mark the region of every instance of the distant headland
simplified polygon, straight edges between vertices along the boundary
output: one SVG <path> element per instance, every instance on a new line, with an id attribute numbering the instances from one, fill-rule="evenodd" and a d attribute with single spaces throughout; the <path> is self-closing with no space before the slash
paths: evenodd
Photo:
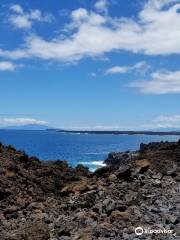
<path id="1" fill-rule="evenodd" d="M 62 133 L 66 133 L 83 134 L 106 134 L 123 135 L 180 135 L 180 131 L 110 131 L 112 130 L 105 131 L 97 130 L 99 131 L 89 130 L 67 130 L 51 129 L 46 129 L 49 130 L 54 130 Z"/>

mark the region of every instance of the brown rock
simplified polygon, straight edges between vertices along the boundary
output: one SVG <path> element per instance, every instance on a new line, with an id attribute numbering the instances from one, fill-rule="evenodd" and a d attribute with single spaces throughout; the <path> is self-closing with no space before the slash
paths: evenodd
<path id="1" fill-rule="evenodd" d="M 118 219 L 129 220 L 130 216 L 129 212 L 125 211 L 126 212 L 122 212 L 120 211 L 116 210 L 111 213 L 111 218 L 115 219 L 113 220 Z"/>
<path id="2" fill-rule="evenodd" d="M 49 232 L 48 227 L 47 225 L 42 223 L 43 222 L 29 222 L 27 223 L 26 224 L 24 229 L 23 236 L 24 238 L 22 239 L 29 240 L 48 240 L 50 239 L 50 235 Z"/>
<path id="3" fill-rule="evenodd" d="M 144 159 L 142 160 L 137 160 L 136 159 L 135 164 L 134 168 L 135 166 L 135 171 L 138 173 L 142 174 L 148 170 L 150 166 L 150 162 L 148 160 Z"/>

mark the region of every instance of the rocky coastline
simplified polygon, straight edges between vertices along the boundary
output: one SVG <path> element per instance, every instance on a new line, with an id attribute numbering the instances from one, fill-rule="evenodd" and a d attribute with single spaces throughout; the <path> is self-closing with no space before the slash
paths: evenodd
<path id="1" fill-rule="evenodd" d="M 41 161 L 35 157 L 30 157 L 22 151 L 18 151 L 11 146 L 3 146 L 0 142 L 0 240 L 118 240 L 123 239 L 127 240 L 148 239 L 180 239 L 180 141 L 178 142 L 165 142 L 145 144 L 141 144 L 139 151 L 134 152 L 114 153 L 110 153 L 105 162 L 107 166 L 98 169 L 93 173 L 83 166 L 79 164 L 76 168 L 72 168 L 64 161 L 53 161 L 45 162 Z M 135 233 L 135 228 L 141 227 L 140 232 Z"/>

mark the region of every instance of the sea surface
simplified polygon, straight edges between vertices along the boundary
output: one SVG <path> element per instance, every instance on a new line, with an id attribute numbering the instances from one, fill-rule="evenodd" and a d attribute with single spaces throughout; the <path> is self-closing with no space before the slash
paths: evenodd
<path id="1" fill-rule="evenodd" d="M 82 134 L 77 134 L 63 133 L 52 131 L 34 131 L 12 130 L 0 130 L 0 142 L 6 145 L 13 145 L 16 149 L 25 151 L 29 156 L 37 156 L 41 160 L 67 160 L 69 164 L 74 167 L 78 164 L 83 164 L 88 167 L 92 171 L 103 165 L 103 161 L 106 159 L 109 152 L 117 151 L 138 150 L 140 143 L 147 143 L 155 141 L 174 141 L 179 140 L 180 136 L 159 136 L 137 135 L 112 135 Z"/>

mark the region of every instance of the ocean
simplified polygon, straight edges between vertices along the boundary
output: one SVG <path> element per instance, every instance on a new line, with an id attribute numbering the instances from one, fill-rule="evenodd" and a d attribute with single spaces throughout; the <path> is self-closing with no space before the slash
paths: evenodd
<path id="1" fill-rule="evenodd" d="M 29 156 L 35 156 L 42 160 L 67 160 L 70 166 L 74 167 L 78 164 L 83 164 L 88 167 L 92 171 L 103 165 L 103 161 L 107 158 L 109 152 L 114 152 L 132 150 L 138 150 L 140 143 L 147 143 L 155 141 L 174 141 L 179 140 L 180 136 L 160 136 L 138 135 L 114 135 L 81 134 L 77 134 L 63 133 L 52 131 L 34 131 L 12 130 L 0 130 L 0 142 L 6 145 L 13 145 L 16 149 L 25 151 Z"/>

